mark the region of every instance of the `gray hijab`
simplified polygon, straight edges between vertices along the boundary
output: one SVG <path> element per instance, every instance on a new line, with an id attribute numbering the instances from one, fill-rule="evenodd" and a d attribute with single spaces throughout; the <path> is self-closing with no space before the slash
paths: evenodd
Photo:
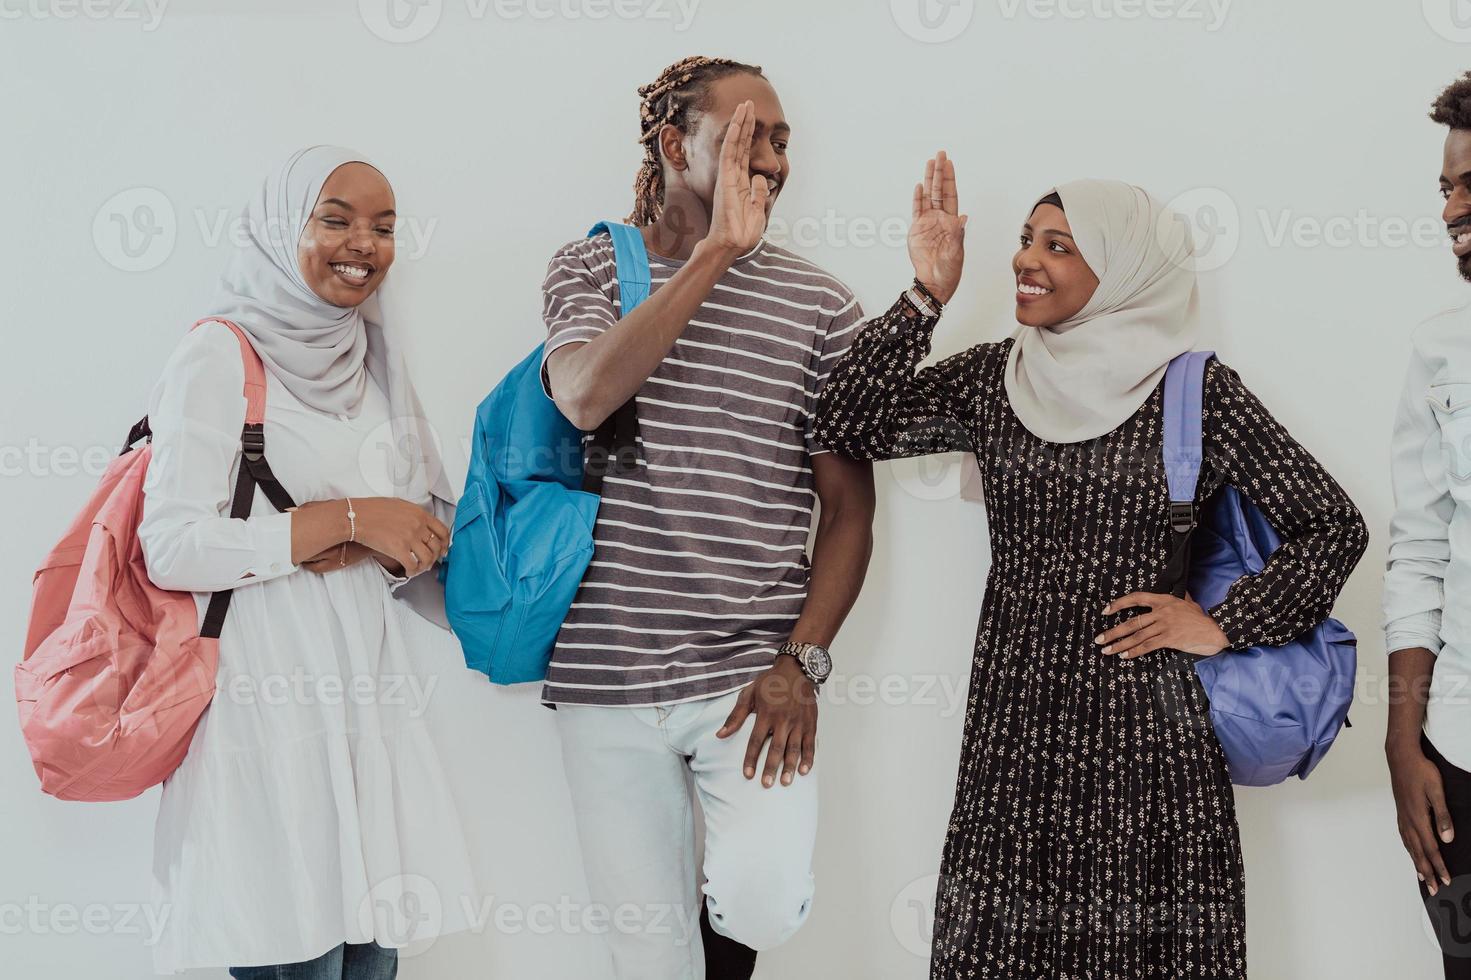
<path id="1" fill-rule="evenodd" d="M 213 315 L 232 320 L 246 331 L 263 362 L 279 381 L 303 403 L 317 410 L 353 417 L 360 411 L 370 376 L 386 392 L 390 408 L 393 461 L 384 494 L 421 502 L 429 498 L 437 518 L 452 523 L 454 495 L 445 473 L 435 433 L 427 421 L 407 369 L 398 332 L 383 323 L 378 293 L 356 308 L 335 307 L 317 295 L 305 282 L 298 263 L 298 244 L 325 182 L 336 169 L 349 162 L 372 163 L 363 155 L 341 147 L 317 145 L 293 153 L 248 201 L 244 213 L 248 234 L 230 256 L 210 308 Z"/>
<path id="2" fill-rule="evenodd" d="M 387 482 L 378 493 L 425 504 L 447 525 L 453 527 L 455 498 L 445 472 L 435 431 L 426 418 L 406 365 L 399 333 L 383 322 L 380 290 L 357 308 L 336 307 L 321 298 L 306 284 L 298 262 L 298 243 L 328 177 L 341 166 L 354 161 L 373 165 L 363 155 L 341 147 L 318 145 L 294 152 L 247 202 L 244 213 L 248 234 L 229 257 L 210 314 L 236 322 L 248 335 L 267 369 L 304 404 L 318 410 L 351 417 L 360 412 L 370 377 L 386 392 L 390 413 L 391 458 Z M 432 572 L 418 574 L 396 594 L 428 620 L 448 629 L 439 577 Z"/>

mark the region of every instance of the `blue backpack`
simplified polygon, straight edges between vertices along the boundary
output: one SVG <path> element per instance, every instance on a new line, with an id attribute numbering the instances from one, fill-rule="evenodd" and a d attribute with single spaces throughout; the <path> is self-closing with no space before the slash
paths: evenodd
<path id="1" fill-rule="evenodd" d="M 447 616 L 461 644 L 467 665 L 499 685 L 544 680 L 556 638 L 594 551 L 593 535 L 604 474 L 629 471 L 637 466 L 637 414 L 632 398 L 599 428 L 584 450 L 583 433 L 563 416 L 541 385 L 543 344 L 507 374 L 477 408 L 469 472 L 454 521 L 452 540 L 443 569 Z M 650 286 L 648 259 L 639 230 L 621 223 L 602 222 L 593 227 L 588 236 L 609 233 L 614 245 L 622 315 L 647 298 Z"/>
<path id="2" fill-rule="evenodd" d="M 1254 786 L 1274 785 L 1294 775 L 1304 780 L 1329 749 L 1347 719 L 1356 673 L 1356 637 L 1342 623 L 1330 617 L 1283 646 L 1261 646 L 1194 659 L 1194 666 L 1209 699 L 1211 722 L 1225 755 L 1233 784 Z M 1204 368 L 1214 351 L 1192 351 L 1173 359 L 1167 369 L 1164 394 L 1164 459 L 1170 493 L 1170 516 L 1176 544 L 1164 580 L 1179 597 L 1188 589 L 1193 599 L 1207 610 L 1224 599 L 1230 586 L 1244 575 L 1259 573 L 1281 540 L 1261 511 L 1231 485 L 1223 486 L 1198 521 L 1193 500 L 1202 463 L 1202 393 Z"/>

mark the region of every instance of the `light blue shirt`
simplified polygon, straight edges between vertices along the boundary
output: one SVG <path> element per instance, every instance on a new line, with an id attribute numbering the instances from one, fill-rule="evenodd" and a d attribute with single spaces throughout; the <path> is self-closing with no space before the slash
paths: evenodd
<path id="1" fill-rule="evenodd" d="M 1395 423 L 1392 447 L 1392 473 L 1395 503 L 1384 586 L 1383 604 L 1387 652 L 1423 647 L 1436 654 L 1424 731 L 1441 754 L 1460 769 L 1471 770 L 1471 309 L 1463 307 L 1436 316 L 1417 328 Z"/>

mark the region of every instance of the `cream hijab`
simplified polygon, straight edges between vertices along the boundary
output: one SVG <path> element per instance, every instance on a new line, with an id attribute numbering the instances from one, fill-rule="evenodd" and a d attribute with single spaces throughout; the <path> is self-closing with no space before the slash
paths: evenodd
<path id="1" fill-rule="evenodd" d="M 1084 307 L 1071 319 L 1044 329 L 1019 324 L 1003 377 L 1010 404 L 1023 425 L 1037 438 L 1054 443 L 1075 443 L 1101 436 L 1118 427 L 1140 408 L 1158 384 L 1172 358 L 1194 348 L 1198 332 L 1198 305 L 1191 239 L 1184 218 L 1159 203 L 1138 187 L 1114 180 L 1083 179 L 1056 187 L 1081 257 L 1100 280 L 1098 287 Z"/>
<path id="2" fill-rule="evenodd" d="M 298 263 L 298 244 L 325 182 L 336 169 L 349 162 L 371 163 L 362 155 L 340 147 L 319 145 L 300 150 L 290 156 L 249 200 L 244 211 L 248 234 L 230 256 L 211 306 L 212 315 L 232 320 L 245 330 L 265 365 L 288 390 L 312 409 L 354 417 L 361 408 L 369 377 L 385 391 L 389 401 L 394 459 L 383 495 L 430 503 L 437 517 L 452 524 L 454 494 L 448 483 L 432 427 L 428 424 L 406 366 L 398 333 L 383 322 L 378 292 L 357 308 L 337 307 L 320 298 L 305 282 Z"/>

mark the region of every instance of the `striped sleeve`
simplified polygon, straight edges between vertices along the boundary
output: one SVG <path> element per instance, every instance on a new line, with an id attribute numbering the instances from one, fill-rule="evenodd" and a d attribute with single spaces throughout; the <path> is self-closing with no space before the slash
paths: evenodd
<path id="1" fill-rule="evenodd" d="M 594 339 L 616 322 L 616 265 L 610 240 L 605 235 L 590 239 L 580 239 L 564 246 L 551 258 L 543 285 L 543 317 L 548 333 L 542 356 L 542 384 L 548 396 L 552 395 L 545 362 L 552 352 L 567 345 L 585 343 Z"/>
<path id="2" fill-rule="evenodd" d="M 814 437 L 815 414 L 819 397 L 830 375 L 849 350 L 863 323 L 863 314 L 860 304 L 846 286 L 836 282 L 842 299 L 835 302 L 832 312 L 825 317 L 820 325 L 821 334 L 813 353 L 812 372 L 804 403 L 804 439 L 808 454 L 813 456 L 828 452 Z"/>

